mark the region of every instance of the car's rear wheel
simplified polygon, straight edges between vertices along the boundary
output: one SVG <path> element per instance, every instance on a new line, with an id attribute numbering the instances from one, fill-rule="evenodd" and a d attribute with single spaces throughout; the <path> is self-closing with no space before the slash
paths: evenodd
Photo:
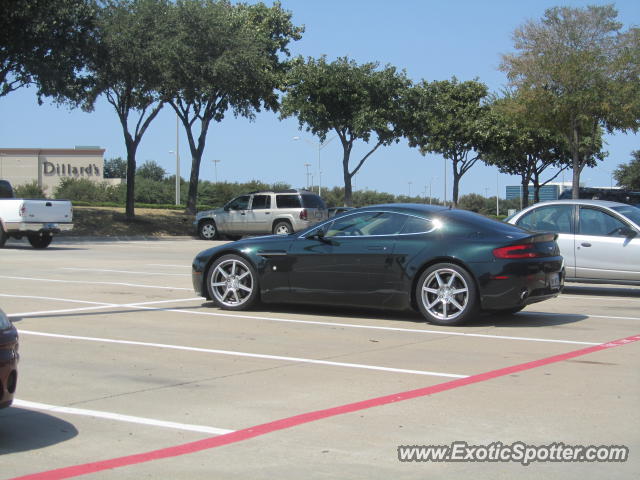
<path id="1" fill-rule="evenodd" d="M 293 233 L 293 229 L 291 225 L 288 221 L 277 221 L 274 225 L 273 229 L 273 233 L 275 234 L 282 235 L 288 235 L 292 233 Z"/>
<path id="2" fill-rule="evenodd" d="M 259 296 L 259 285 L 256 271 L 250 262 L 244 258 L 237 255 L 225 255 L 214 262 L 209 269 L 207 275 L 207 286 L 210 297 L 221 308 L 231 310 L 243 310 L 249 308 L 257 303 Z"/>
<path id="3" fill-rule="evenodd" d="M 475 282 L 471 274 L 457 265 L 448 263 L 440 263 L 427 268 L 420 277 L 416 287 L 416 298 L 419 309 L 425 318 L 431 323 L 442 325 L 455 325 L 463 323 L 469 320 L 478 312 L 478 301 Z"/>
<path id="4" fill-rule="evenodd" d="M 50 233 L 41 233 L 39 234 L 31 234 L 27 237 L 29 242 L 33 248 L 39 249 L 43 249 L 49 246 L 52 241 L 53 237 Z"/>
<path id="5" fill-rule="evenodd" d="M 8 238 L 8 234 L 6 234 L 2 228 L 2 226 L 0 226 L 0 248 L 4 247 L 5 244 Z"/>
<path id="6" fill-rule="evenodd" d="M 204 240 L 212 240 L 216 239 L 218 233 L 216 225 L 213 220 L 203 220 L 198 227 L 198 233 L 200 238 Z"/>

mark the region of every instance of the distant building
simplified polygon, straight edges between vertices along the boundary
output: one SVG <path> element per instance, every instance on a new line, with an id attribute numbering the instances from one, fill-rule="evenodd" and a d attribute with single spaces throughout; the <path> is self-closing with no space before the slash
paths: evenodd
<path id="1" fill-rule="evenodd" d="M 14 187 L 31 183 L 35 181 L 49 198 L 53 195 L 55 189 L 63 178 L 84 178 L 96 182 L 104 182 L 104 155 L 105 149 L 98 147 L 78 146 L 72 149 L 62 149 L 46 148 L 42 149 L 30 148 L 0 148 L 0 179 L 8 180 Z"/>
<path id="2" fill-rule="evenodd" d="M 541 186 L 539 195 L 540 201 L 557 200 L 564 191 L 571 188 L 572 186 L 571 182 L 560 182 L 552 183 L 554 182 Z M 506 200 L 522 198 L 522 185 L 517 185 L 515 186 L 506 186 Z M 531 183 L 528 190 L 529 203 L 533 203 L 534 199 L 534 187 Z"/>

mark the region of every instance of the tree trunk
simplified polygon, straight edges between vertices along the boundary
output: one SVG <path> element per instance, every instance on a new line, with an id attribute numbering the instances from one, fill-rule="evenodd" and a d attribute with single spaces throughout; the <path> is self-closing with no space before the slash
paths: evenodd
<path id="1" fill-rule="evenodd" d="M 572 166 L 573 170 L 572 181 L 572 198 L 576 199 L 580 198 L 579 193 L 580 177 L 581 169 L 579 151 L 579 137 L 577 125 L 575 119 L 572 122 L 572 141 L 570 142 L 572 155 Z"/>
<path id="2" fill-rule="evenodd" d="M 125 129 L 125 140 L 127 152 L 127 167 L 126 190 L 126 198 L 125 217 L 127 221 L 132 221 L 135 217 L 135 183 L 136 161 L 137 144 Z"/>
<path id="3" fill-rule="evenodd" d="M 459 192 L 459 184 L 461 176 L 458 170 L 458 160 L 454 158 L 453 163 L 453 174 L 452 197 L 452 203 L 454 208 L 457 208 Z"/>
<path id="4" fill-rule="evenodd" d="M 344 190 L 344 206 L 351 207 L 353 203 L 352 196 L 352 176 L 349 171 L 350 149 L 344 149 L 343 158 L 343 168 Z"/>

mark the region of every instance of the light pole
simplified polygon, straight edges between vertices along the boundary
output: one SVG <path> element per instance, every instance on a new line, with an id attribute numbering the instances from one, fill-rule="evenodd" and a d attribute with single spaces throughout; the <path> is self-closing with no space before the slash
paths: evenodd
<path id="1" fill-rule="evenodd" d="M 499 171 L 497 171 L 496 176 L 496 216 L 499 216 Z"/>
<path id="2" fill-rule="evenodd" d="M 306 168 L 306 185 L 307 191 L 309 188 L 309 184 L 310 176 L 309 167 L 313 165 L 310 163 L 304 163 L 304 165 Z"/>
<path id="3" fill-rule="evenodd" d="M 169 153 L 174 154 L 175 152 L 176 164 L 175 192 L 175 206 L 180 205 L 180 180 L 181 182 L 180 173 L 180 169 L 179 146 L 179 118 L 176 112 L 176 146 L 175 151 L 170 149 Z"/>
<path id="4" fill-rule="evenodd" d="M 411 195 L 411 186 L 413 182 L 411 181 L 409 181 L 408 184 L 408 196 L 410 199 Z"/>
<path id="5" fill-rule="evenodd" d="M 171 150 L 169 151 L 170 155 L 175 153 L 176 161 L 176 168 L 175 191 L 175 205 L 180 205 L 180 175 L 179 154 L 177 148 L 176 151 Z"/>
<path id="6" fill-rule="evenodd" d="M 218 183 L 217 168 L 217 164 L 221 162 L 221 160 L 219 159 L 215 159 L 213 160 L 214 168 L 214 177 L 216 185 Z"/>
<path id="7" fill-rule="evenodd" d="M 305 138 L 305 140 L 298 136 L 294 136 L 292 139 L 296 141 L 301 139 L 318 149 L 318 195 L 321 195 L 321 190 L 322 186 L 321 177 L 322 173 L 321 166 L 321 150 L 329 143 L 335 138 L 335 136 L 323 142 L 314 142 Z"/>

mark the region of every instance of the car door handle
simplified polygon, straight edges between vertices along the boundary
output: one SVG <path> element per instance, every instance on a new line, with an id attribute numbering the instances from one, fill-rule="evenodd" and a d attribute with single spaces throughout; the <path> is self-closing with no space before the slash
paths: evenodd
<path id="1" fill-rule="evenodd" d="M 263 213 L 265 213 L 265 215 L 267 215 L 271 213 L 272 212 L 267 211 Z"/>
<path id="2" fill-rule="evenodd" d="M 384 246 L 380 246 L 374 245 L 373 246 L 369 246 L 368 245 L 367 250 L 378 251 L 384 251 L 388 248 Z"/>
<path id="3" fill-rule="evenodd" d="M 591 247 L 592 245 L 592 244 L 587 242 L 583 242 L 582 241 L 581 246 L 586 247 Z"/>

